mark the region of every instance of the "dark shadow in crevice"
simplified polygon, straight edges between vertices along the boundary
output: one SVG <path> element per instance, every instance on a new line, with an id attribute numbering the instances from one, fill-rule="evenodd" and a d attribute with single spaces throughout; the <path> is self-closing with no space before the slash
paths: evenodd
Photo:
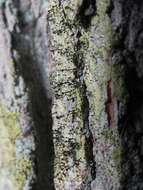
<path id="1" fill-rule="evenodd" d="M 126 73 L 125 82 L 126 88 L 128 92 L 129 97 L 127 105 L 126 119 L 124 123 L 123 124 L 123 130 L 121 134 L 122 150 L 122 172 L 121 185 L 121 189 L 130 190 L 138 189 L 141 190 L 143 187 L 143 179 L 142 181 L 143 169 L 142 159 L 143 157 L 142 146 L 143 140 L 142 142 L 143 136 L 143 97 L 143 80 L 138 78 L 138 76 L 136 72 L 136 67 L 130 68 L 130 67 L 126 65 Z"/>
<path id="2" fill-rule="evenodd" d="M 85 82 L 84 82 L 81 90 L 82 98 L 82 113 L 84 128 L 86 130 L 85 139 L 85 155 L 88 167 L 89 165 L 92 179 L 93 180 L 95 180 L 96 176 L 96 164 L 93 151 L 93 146 L 94 140 L 92 132 L 90 129 L 89 122 L 89 113 L 90 109 L 89 102 L 87 95 L 87 91 Z"/>
<path id="3" fill-rule="evenodd" d="M 94 141 L 92 132 L 90 128 L 89 119 L 90 106 L 89 103 L 87 92 L 87 87 L 84 78 L 84 73 L 83 73 L 85 65 L 84 60 L 83 54 L 81 50 L 82 46 L 82 44 L 80 40 L 81 35 L 82 35 L 79 30 L 77 34 L 77 43 L 76 43 L 74 48 L 75 52 L 73 59 L 73 61 L 76 67 L 76 69 L 74 73 L 76 81 L 76 88 L 78 88 L 80 93 L 81 102 L 81 110 L 83 125 L 83 130 L 85 137 L 85 144 L 84 146 L 85 156 L 87 167 L 90 171 L 91 179 L 92 180 L 88 182 L 90 183 L 85 185 L 89 186 L 88 185 L 90 186 L 91 181 L 95 179 L 96 177 L 96 164 L 93 151 L 93 145 Z M 85 189 L 87 188 L 86 186 Z"/>
<path id="4" fill-rule="evenodd" d="M 122 145 L 122 165 L 121 176 L 122 174 L 121 181 L 121 190 L 143 190 L 143 165 L 142 161 L 143 157 L 143 100 L 143 41 L 143 29 L 142 25 L 143 21 L 143 1 L 133 0 L 123 0 L 121 1 L 117 0 L 113 0 L 114 4 L 115 4 L 120 2 L 122 9 L 122 21 L 120 26 L 120 33 L 118 35 L 119 27 L 115 34 L 119 37 L 118 45 L 116 44 L 115 50 L 121 52 L 122 58 L 122 63 L 125 67 L 125 87 L 128 93 L 127 112 L 126 110 L 124 122 L 120 123 L 122 126 L 122 130 L 120 134 L 121 141 Z M 115 21 L 117 19 L 113 18 L 111 19 Z"/>
<path id="5" fill-rule="evenodd" d="M 54 147 L 53 140 L 52 125 L 53 125 L 51 109 L 52 105 L 51 106 L 52 102 L 51 98 L 48 98 L 44 88 L 41 84 L 36 81 L 36 84 L 33 85 L 31 90 L 30 97 L 31 103 L 31 107 L 35 129 L 36 135 L 36 150 L 35 154 L 36 162 L 36 171 L 37 179 L 35 187 L 33 187 L 33 190 L 48 190 L 46 189 L 54 190 L 54 156 Z"/>
<path id="6" fill-rule="evenodd" d="M 53 138 L 53 133 L 52 129 L 53 123 L 51 110 L 52 108 L 52 98 L 48 96 L 48 89 L 44 85 L 43 78 L 41 70 L 40 65 L 35 58 L 34 54 L 31 53 L 31 44 L 26 43 L 26 41 L 23 41 L 22 35 L 16 33 L 12 35 L 12 47 L 18 52 L 19 56 L 19 61 L 15 60 L 15 68 L 17 75 L 22 76 L 28 89 L 29 95 L 29 102 L 31 110 L 32 119 L 34 123 L 33 131 L 35 135 L 36 150 L 35 151 L 34 156 L 36 179 L 32 185 L 31 190 L 55 190 L 54 183 L 54 158 L 55 158 Z"/>
<path id="7" fill-rule="evenodd" d="M 78 18 L 81 24 L 84 28 L 88 28 L 91 24 L 91 20 L 92 18 L 96 13 L 96 0 L 83 0 L 82 4 L 79 8 L 78 13 L 76 16 L 76 18 Z"/>

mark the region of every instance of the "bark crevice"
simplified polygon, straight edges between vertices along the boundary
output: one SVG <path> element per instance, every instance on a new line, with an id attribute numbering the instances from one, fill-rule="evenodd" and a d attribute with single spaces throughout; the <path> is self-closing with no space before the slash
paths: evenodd
<path id="1" fill-rule="evenodd" d="M 90 0 L 86 1 L 88 0 L 83 0 L 82 3 L 82 4 L 79 8 L 78 12 L 77 17 L 84 28 L 88 28 L 90 26 L 92 17 L 96 14 L 96 0 Z"/>
<path id="2" fill-rule="evenodd" d="M 42 66 L 40 62 L 35 58 L 37 53 L 34 47 L 34 38 L 35 32 L 34 34 L 35 19 L 31 24 L 24 22 L 24 15 L 20 12 L 18 7 L 18 23 L 14 26 L 15 30 L 11 34 L 12 43 L 11 41 L 12 46 L 11 49 L 15 67 L 16 77 L 16 81 L 20 75 L 24 79 L 26 86 L 28 90 L 29 100 L 29 107 L 34 125 L 32 129 L 35 139 L 36 149 L 32 156 L 35 159 L 33 160 L 34 164 L 36 177 L 34 183 L 31 184 L 31 189 L 36 190 L 48 190 L 46 189 L 55 190 L 54 183 L 54 154 L 53 133 L 52 129 L 53 123 L 51 109 L 52 111 L 52 98 L 49 94 L 50 88 L 47 86 L 45 86 L 45 81 L 42 79 L 44 74 L 41 68 Z M 20 32 L 17 32 L 16 28 L 20 28 Z M 20 22 L 20 27 L 19 25 Z"/>
<path id="3" fill-rule="evenodd" d="M 84 77 L 84 69 L 85 65 L 84 61 L 84 57 L 81 48 L 82 50 L 82 45 L 80 41 L 81 33 L 82 32 L 78 31 L 77 36 L 77 42 L 75 45 L 75 51 L 74 60 L 73 60 L 76 67 L 75 73 L 76 85 L 80 92 L 80 95 L 82 103 L 81 107 L 83 124 L 83 130 L 85 137 L 85 154 L 87 163 L 87 167 L 90 169 L 90 173 L 92 178 L 92 180 L 94 180 L 96 176 L 96 165 L 93 153 L 93 144 L 94 142 L 92 132 L 90 128 L 89 119 L 89 114 L 90 110 L 89 101 L 87 93 L 87 88 L 86 83 Z"/>
<path id="4" fill-rule="evenodd" d="M 143 111 L 143 99 L 142 101 L 143 93 L 143 65 L 142 67 L 143 53 L 142 49 L 143 47 L 142 43 L 143 35 L 143 29 L 142 25 L 143 19 L 143 5 L 142 1 L 134 1 L 136 0 L 129 1 L 125 1 L 113 0 L 112 2 L 114 6 L 112 6 L 112 11 L 110 10 L 112 22 L 114 26 L 116 31 L 116 35 L 118 38 L 118 43 L 115 44 L 114 49 L 116 52 L 120 52 L 121 58 L 121 62 L 125 67 L 125 87 L 128 92 L 128 96 L 127 111 L 124 117 L 124 123 L 122 123 L 123 129 L 121 133 L 122 149 L 123 149 L 122 156 L 122 174 L 121 185 L 122 185 L 121 189 L 131 190 L 136 189 L 143 189 L 143 181 L 141 176 L 143 175 L 142 162 L 143 152 L 142 148 L 143 136 L 142 138 L 143 130 L 143 119 L 142 115 Z"/>

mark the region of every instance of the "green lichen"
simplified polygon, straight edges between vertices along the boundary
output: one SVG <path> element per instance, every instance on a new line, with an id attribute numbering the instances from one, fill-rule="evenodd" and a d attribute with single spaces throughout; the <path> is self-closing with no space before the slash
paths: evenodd
<path id="1" fill-rule="evenodd" d="M 1 130 L 5 130 L 7 131 L 7 135 L 9 136 L 11 142 L 14 143 L 15 143 L 15 140 L 20 133 L 20 131 L 21 133 L 20 128 L 18 124 L 18 119 L 20 114 L 15 112 L 11 112 L 5 109 L 4 106 L 0 105 L 0 119 L 3 124 L 2 126 L 1 124 Z M 5 125 L 5 129 L 4 128 Z"/>
<path id="2" fill-rule="evenodd" d="M 0 164 L 1 168 L 0 173 L 0 178 L 4 178 L 5 177 L 5 173 L 10 172 L 9 177 L 8 175 L 9 181 L 11 178 L 11 186 L 14 185 L 16 185 L 15 189 L 17 189 L 16 180 L 13 178 L 15 170 L 16 157 L 15 152 L 16 150 L 15 141 L 17 137 L 20 133 L 20 129 L 17 122 L 18 116 L 18 114 L 13 112 L 8 111 L 4 106 L 0 105 L 0 132 L 1 130 L 0 137 L 0 150 L 1 148 Z M 5 180 L 7 180 L 6 178 Z"/>
<path id="3" fill-rule="evenodd" d="M 101 0 L 103 1 L 97 0 L 97 10 L 99 14 L 99 15 L 103 16 L 106 15 L 106 11 L 111 2 L 111 0 Z"/>
<path id="4" fill-rule="evenodd" d="M 20 128 L 18 124 L 18 119 L 19 115 L 18 113 L 10 112 L 5 113 L 3 112 L 5 115 L 3 115 L 3 120 L 4 124 L 7 128 L 9 135 L 10 133 L 10 138 L 11 142 L 15 143 L 16 138 L 21 134 L 21 132 Z"/>
<path id="5" fill-rule="evenodd" d="M 105 140 L 106 141 L 111 141 L 112 145 L 113 143 L 114 145 L 117 140 L 116 137 L 111 129 L 106 129 L 108 130 L 104 130 L 102 133 L 103 137 Z"/>
<path id="6" fill-rule="evenodd" d="M 128 97 L 127 92 L 125 86 L 125 81 L 124 83 L 125 75 L 125 71 L 124 66 L 119 64 L 116 64 L 112 66 L 111 69 L 111 74 L 114 86 L 114 94 L 116 98 L 117 96 L 118 100 L 122 101 L 125 106 L 126 106 L 127 101 Z"/>
<path id="7" fill-rule="evenodd" d="M 82 70 L 82 79 L 85 83 L 86 87 L 86 95 L 89 101 L 89 124 L 96 140 L 97 140 L 95 144 L 93 144 L 94 148 L 97 152 L 96 158 L 100 157 L 99 162 L 97 158 L 97 167 L 100 161 L 103 163 L 97 170 L 105 173 L 102 177 L 104 178 L 104 175 L 108 178 L 107 172 L 111 170 L 111 178 L 118 183 L 117 172 L 116 170 L 112 170 L 112 164 L 115 157 L 116 153 L 113 153 L 113 149 L 120 147 L 119 139 L 117 130 L 113 131 L 108 128 L 108 130 L 104 131 L 105 125 L 107 128 L 107 123 L 108 123 L 105 111 L 107 96 L 107 83 L 112 78 L 115 82 L 119 75 L 112 67 L 112 63 L 109 63 L 110 59 L 110 54 L 113 42 L 113 32 L 110 19 L 106 12 L 110 3 L 110 0 L 96 0 L 97 8 L 97 13 L 92 19 L 90 27 L 85 29 L 77 18 L 76 16 L 82 1 L 78 1 L 62 2 L 60 8 L 57 2 L 51 0 L 49 3 L 49 20 L 52 36 L 52 45 L 54 48 L 54 56 L 56 65 L 52 80 L 52 86 L 56 93 L 62 100 L 63 96 L 69 100 L 74 99 L 76 103 L 71 109 L 72 113 L 67 116 L 66 110 L 63 111 L 66 119 L 54 119 L 53 131 L 61 130 L 67 143 L 67 135 L 69 139 L 75 137 L 72 140 L 79 146 L 74 149 L 78 158 L 82 157 L 82 161 L 85 161 L 85 134 L 82 134 L 83 126 L 83 119 L 81 113 L 83 102 L 80 86 L 76 85 L 78 82 L 74 75 L 74 70 Z M 65 149 L 70 148 L 64 142 L 62 146 L 55 142 L 56 163 L 56 173 L 60 173 L 61 180 L 57 180 L 59 184 L 58 189 L 65 189 L 62 185 L 66 180 L 67 178 L 61 175 L 63 172 L 61 169 L 61 159 L 65 160 L 70 157 L 61 155 Z M 98 155 L 99 147 L 102 143 L 105 147 L 107 143 L 106 151 Z M 69 123 L 74 125 L 74 127 L 69 134 L 67 127 Z M 62 71 L 61 69 L 73 68 L 72 72 Z M 54 112 L 58 110 L 60 106 L 57 109 L 56 105 L 58 102 L 55 97 L 54 104 L 56 109 Z M 79 175 L 78 167 L 74 175 Z M 115 90 L 118 96 L 120 96 L 120 91 Z M 65 86 L 66 81 L 70 81 L 69 85 Z M 70 91 L 71 88 L 73 92 L 66 93 L 66 91 Z M 69 163 L 64 163 L 66 168 Z M 103 170 L 102 166 L 103 164 L 106 166 Z M 122 82 L 120 82 L 120 86 L 122 89 Z M 79 66 L 79 59 L 82 66 Z M 116 82 L 115 86 L 119 87 Z M 106 154 L 106 158 L 104 158 L 104 154 Z M 55 182 L 57 177 L 55 175 Z M 56 86 L 60 83 L 60 86 Z M 75 85 L 77 88 L 75 91 Z"/>
<path id="8" fill-rule="evenodd" d="M 113 157 L 114 162 L 116 166 L 116 168 L 118 172 L 119 175 L 121 175 L 121 167 L 122 153 L 122 148 L 120 147 L 116 148 L 113 150 L 112 158 Z"/>
<path id="9" fill-rule="evenodd" d="M 16 146 L 16 139 L 21 138 L 22 138 L 21 131 L 18 120 L 19 120 L 20 114 L 15 112 L 11 112 L 6 109 L 3 105 L 0 105 L 0 154 L 0 178 L 4 181 L 0 183 L 7 183 L 11 186 L 8 188 L 18 190 L 22 190 L 26 181 L 26 178 L 28 174 L 32 169 L 32 161 L 27 157 L 26 156 L 19 159 L 16 156 Z M 1 184 L 1 189 L 4 185 L 5 184 Z"/>
<path id="10" fill-rule="evenodd" d="M 25 184 L 27 177 L 28 172 L 31 171 L 32 171 L 33 165 L 32 167 L 32 163 L 26 156 L 22 158 L 23 159 L 18 160 L 17 167 L 16 176 L 16 180 L 18 183 L 19 189 L 22 190 Z"/>

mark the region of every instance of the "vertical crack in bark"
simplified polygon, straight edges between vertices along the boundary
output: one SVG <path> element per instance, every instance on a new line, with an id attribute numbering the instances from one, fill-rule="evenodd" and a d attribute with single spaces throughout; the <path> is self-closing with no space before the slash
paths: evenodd
<path id="1" fill-rule="evenodd" d="M 113 0 L 113 5 L 114 5 L 110 11 L 113 24 L 116 30 L 116 34 L 119 39 L 116 45 L 115 50 L 122 53 L 120 53 L 122 57 L 122 62 L 125 66 L 126 71 L 125 76 L 125 84 L 128 91 L 129 98 L 127 106 L 126 119 L 124 125 L 123 131 L 121 133 L 122 146 L 123 150 L 122 159 L 122 182 L 121 180 L 122 189 L 130 190 L 137 189 L 143 189 L 143 182 L 142 178 L 143 172 L 142 164 L 143 152 L 142 146 L 143 140 L 143 115 L 142 117 L 143 109 L 143 99 L 142 101 L 143 93 L 143 68 L 142 64 L 143 56 L 143 29 L 142 25 L 143 21 L 143 2 L 141 1 L 129 0 L 125 1 Z M 119 18 L 121 18 L 119 24 L 118 22 Z"/>
<path id="2" fill-rule="evenodd" d="M 34 190 L 46 190 L 47 188 L 51 190 L 54 190 L 54 181 L 53 183 L 54 175 L 54 149 L 53 140 L 52 127 L 53 123 L 52 119 L 51 106 L 52 102 L 51 98 L 47 97 L 47 93 L 44 86 L 40 76 L 38 75 L 41 73 L 38 73 L 39 69 L 38 67 L 36 68 L 35 60 L 30 56 L 32 55 L 26 55 L 18 50 L 20 57 L 16 70 L 19 70 L 19 72 L 23 77 L 27 86 L 28 86 L 29 90 L 29 96 L 31 111 L 32 118 L 34 123 L 34 129 L 36 148 L 34 159 L 35 159 L 35 167 L 36 179 L 35 183 L 32 188 Z M 29 72 L 30 77 L 29 79 L 29 75 L 27 79 L 27 71 Z M 28 62 L 29 65 L 27 65 L 27 60 Z"/>
<path id="3" fill-rule="evenodd" d="M 90 110 L 88 97 L 87 96 L 87 89 L 86 84 L 84 78 L 84 72 L 83 74 L 84 68 L 84 61 L 83 54 L 81 48 L 80 39 L 81 35 L 80 31 L 78 31 L 77 36 L 77 42 L 75 46 L 75 52 L 74 61 L 76 68 L 75 75 L 77 87 L 80 91 L 80 94 L 82 102 L 82 109 L 83 127 L 83 131 L 85 135 L 85 141 L 86 139 L 85 146 L 85 154 L 87 163 L 87 167 L 90 168 L 90 169 L 92 180 L 94 180 L 96 176 L 96 164 L 94 159 L 93 150 L 93 137 L 92 133 L 90 129 L 89 122 L 89 110 Z"/>
<path id="4" fill-rule="evenodd" d="M 86 132 L 85 136 L 86 138 L 85 151 L 87 162 L 89 165 L 91 169 L 91 172 L 92 180 L 94 180 L 96 176 L 96 164 L 94 159 L 93 150 L 93 136 L 89 126 L 89 101 L 87 96 L 86 87 L 85 81 L 83 81 L 81 92 L 82 95 L 83 93 L 82 98 L 83 103 L 82 106 L 83 118 L 84 124 L 84 128 Z"/>
<path id="5" fill-rule="evenodd" d="M 53 123 L 51 110 L 52 104 L 52 98 L 48 96 L 48 86 L 45 86 L 43 79 L 43 74 L 41 68 L 42 66 L 35 57 L 36 57 L 36 51 L 34 48 L 34 34 L 33 29 L 34 31 L 33 24 L 29 25 L 24 22 L 24 16 L 19 12 L 18 15 L 22 15 L 18 19 L 19 22 L 17 26 L 18 28 L 20 23 L 24 23 L 26 24 L 20 24 L 20 28 L 21 32 L 19 33 L 15 30 L 11 33 L 12 43 L 12 47 L 11 49 L 15 66 L 16 73 L 17 77 L 22 76 L 28 89 L 29 97 L 29 104 L 30 110 L 34 124 L 34 128 L 33 129 L 35 137 L 36 149 L 33 154 L 35 167 L 36 181 L 32 185 L 31 189 L 36 190 L 48 190 L 46 189 L 55 190 L 54 183 L 54 153 L 53 134 L 52 129 Z M 17 52 L 18 58 L 13 52 L 13 51 Z M 28 26 L 29 28 L 27 32 Z M 19 11 L 19 7 L 18 10 Z"/>

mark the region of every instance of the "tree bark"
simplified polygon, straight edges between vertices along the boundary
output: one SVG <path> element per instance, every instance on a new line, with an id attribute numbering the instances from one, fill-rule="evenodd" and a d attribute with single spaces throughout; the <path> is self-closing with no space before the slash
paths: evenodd
<path id="1" fill-rule="evenodd" d="M 123 51 L 120 46 L 119 42 L 123 34 L 117 32 L 123 29 L 122 23 L 123 11 L 122 3 L 116 0 L 47 0 L 6 0 L 0 2 L 0 131 L 0 190 L 31 190 L 29 189 L 38 190 L 115 190 L 123 188 L 121 182 L 123 175 L 123 169 L 121 164 L 123 159 L 122 134 L 126 134 L 124 124 L 128 95 L 125 80 L 126 66 L 123 62 Z"/>

